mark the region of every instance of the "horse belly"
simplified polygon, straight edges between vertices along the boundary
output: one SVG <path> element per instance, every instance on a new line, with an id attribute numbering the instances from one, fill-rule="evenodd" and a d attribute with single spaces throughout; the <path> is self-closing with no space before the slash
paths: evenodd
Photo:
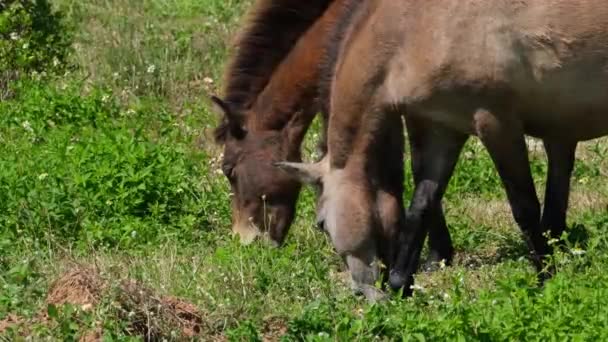
<path id="1" fill-rule="evenodd" d="M 419 11 L 405 15 L 400 27 L 405 28 L 402 40 L 394 46 L 392 56 L 386 67 L 386 78 L 381 93 L 388 104 L 404 105 L 413 115 L 420 115 L 467 133 L 473 133 L 473 115 L 477 109 L 493 109 L 517 116 L 525 126 L 526 133 L 541 137 L 555 135 L 581 140 L 590 139 L 608 134 L 608 18 L 608 6 L 598 0 L 592 1 L 581 9 L 571 3 L 547 0 L 527 0 L 521 9 L 505 10 L 516 3 L 477 2 L 463 0 L 446 7 L 428 5 Z M 389 14 L 399 12 L 394 8 Z"/>
<path id="2" fill-rule="evenodd" d="M 528 133 L 539 137 L 548 136 L 556 136 L 578 140 L 592 139 L 608 134 L 608 73 L 603 61 L 598 60 L 583 60 L 579 62 L 567 64 L 551 70 L 545 71 L 542 76 L 532 75 L 527 82 L 513 85 L 515 96 L 513 100 L 514 111 L 519 115 Z"/>

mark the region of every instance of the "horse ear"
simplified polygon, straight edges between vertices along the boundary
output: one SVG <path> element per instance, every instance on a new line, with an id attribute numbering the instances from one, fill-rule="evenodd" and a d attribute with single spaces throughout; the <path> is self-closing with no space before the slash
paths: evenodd
<path id="1" fill-rule="evenodd" d="M 304 119 L 305 115 L 296 115 L 291 118 L 285 126 L 283 131 L 288 142 L 287 146 L 291 147 L 296 150 L 289 152 L 299 152 L 301 143 L 311 122 Z"/>
<path id="2" fill-rule="evenodd" d="M 316 184 L 320 183 L 322 179 L 323 173 L 322 169 L 319 163 L 312 164 L 308 163 L 284 162 L 277 162 L 272 165 L 278 168 L 282 169 L 292 175 L 302 183 L 307 184 Z"/>
<path id="3" fill-rule="evenodd" d="M 210 99 L 212 102 L 214 112 L 219 116 L 224 117 L 229 117 L 231 111 L 228 104 L 217 96 L 212 95 L 211 94 Z"/>
<path id="4" fill-rule="evenodd" d="M 246 134 L 246 130 L 243 125 L 241 116 L 239 115 L 237 111 L 233 109 L 231 105 L 218 97 L 214 96 L 210 96 L 213 106 L 213 110 L 221 117 L 225 118 L 226 121 L 230 130 L 230 133 L 237 138 L 242 138 Z"/>

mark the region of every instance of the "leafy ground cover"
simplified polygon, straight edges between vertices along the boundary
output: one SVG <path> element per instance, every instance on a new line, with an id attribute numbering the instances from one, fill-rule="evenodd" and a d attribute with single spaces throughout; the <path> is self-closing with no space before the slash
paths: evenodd
<path id="1" fill-rule="evenodd" d="M 274 249 L 261 241 L 245 248 L 230 236 L 229 187 L 219 171 L 220 150 L 211 142 L 209 131 L 217 122 L 204 95 L 217 90 L 230 41 L 251 1 L 219 0 L 128 1 L 124 0 L 53 0 L 51 6 L 62 14 L 51 30 L 63 30 L 72 43 L 51 35 L 60 48 L 43 50 L 34 64 L 24 63 L 0 85 L 0 271 L 0 339 L 102 340 L 109 341 L 160 339 L 325 341 L 410 340 L 509 340 L 606 340 L 608 336 L 608 275 L 604 270 L 608 257 L 608 218 L 605 177 L 607 141 L 602 139 L 579 145 L 569 217 L 569 242 L 552 260 L 560 272 L 541 289 L 534 285 L 534 272 L 525 257 L 527 251 L 511 216 L 502 187 L 486 151 L 474 139 L 468 142 L 446 196 L 446 213 L 457 252 L 455 265 L 418 276 L 414 296 L 373 306 L 350 294 L 343 265 L 324 235 L 313 229 L 314 202 L 311 191 L 301 195 L 297 220 L 283 249 Z M 0 37 L 15 44 L 0 47 L 26 59 L 30 52 L 19 39 L 30 39 L 25 29 L 16 37 L 14 23 L 0 20 Z M 547 165 L 541 144 L 530 139 L 531 166 L 541 194 Z M 307 138 L 305 151 L 312 152 L 318 128 L 316 123 Z M 60 292 L 61 284 L 72 289 L 71 295 Z M 6 66 L 0 75 L 10 75 Z"/>

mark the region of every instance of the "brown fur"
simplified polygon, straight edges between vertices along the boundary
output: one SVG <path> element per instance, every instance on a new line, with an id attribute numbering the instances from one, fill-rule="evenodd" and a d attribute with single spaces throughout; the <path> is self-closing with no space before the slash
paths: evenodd
<path id="1" fill-rule="evenodd" d="M 327 1 L 318 0 L 305 2 L 283 0 L 279 1 L 262 1 L 258 3 L 252 23 L 239 41 L 239 47 L 227 70 L 226 100 L 220 106 L 226 115 L 215 132 L 216 140 L 224 145 L 223 170 L 230 180 L 233 194 L 233 231 L 241 235 L 244 242 L 249 242 L 262 231 L 268 231 L 272 240 L 276 243 L 281 244 L 293 217 L 300 186 L 294 179 L 272 166 L 272 161 L 285 160 L 300 161 L 300 146 L 305 133 L 318 110 L 318 82 L 321 69 L 320 64 L 324 54 L 329 30 L 336 22 L 345 0 Z"/>
<path id="2" fill-rule="evenodd" d="M 259 94 L 267 85 L 275 70 L 292 50 L 298 40 L 317 20 L 324 12 L 332 1 L 328 0 L 320 0 L 303 2 L 298 0 L 259 0 L 249 14 L 249 18 L 236 43 L 237 50 L 227 68 L 225 79 L 225 101 L 239 111 L 250 109 Z M 214 132 L 216 141 L 223 142 L 226 138 L 228 127 L 227 123 L 224 119 Z"/>

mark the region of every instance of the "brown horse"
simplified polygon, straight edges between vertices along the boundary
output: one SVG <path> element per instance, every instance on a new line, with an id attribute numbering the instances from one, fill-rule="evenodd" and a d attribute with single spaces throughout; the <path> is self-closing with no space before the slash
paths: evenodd
<path id="1" fill-rule="evenodd" d="M 251 242 L 264 230 L 268 231 L 272 241 L 280 246 L 293 219 L 300 185 L 290 177 L 272 167 L 272 162 L 278 160 L 301 160 L 300 146 L 306 131 L 318 110 L 317 80 L 324 44 L 323 40 L 338 14 L 340 1 L 320 0 L 305 2 L 294 0 L 259 0 L 251 12 L 249 22 L 237 43 L 237 49 L 227 69 L 225 99 L 213 98 L 223 117 L 220 125 L 215 131 L 216 141 L 224 145 L 222 168 L 231 185 L 232 198 L 233 230 L 245 244 Z"/>
<path id="2" fill-rule="evenodd" d="M 239 48 L 228 68 L 225 100 L 212 98 L 223 116 L 221 125 L 215 130 L 216 140 L 224 145 L 223 169 L 230 182 L 233 194 L 233 231 L 241 236 L 242 242 L 249 243 L 264 230 L 268 231 L 271 239 L 278 245 L 282 243 L 293 218 L 300 184 L 272 166 L 274 160 L 300 160 L 300 146 L 304 135 L 316 113 L 323 110 L 326 97 L 320 94 L 321 77 L 326 67 L 324 60 L 330 48 L 330 35 L 348 9 L 346 0 L 308 2 L 278 0 L 258 2 L 251 17 L 252 24 L 245 30 L 238 44 Z M 384 169 L 383 183 L 378 185 L 378 210 L 382 212 L 383 224 L 393 234 L 404 218 L 401 196 L 403 192 L 403 124 L 397 119 L 391 136 L 385 137 L 395 148 L 384 153 L 383 158 L 394 167 Z M 446 228 L 439 235 L 441 244 L 430 244 L 437 259 L 449 259 L 452 253 L 450 240 L 444 244 Z M 387 260 L 391 250 L 387 248 L 383 254 Z M 325 146 L 323 138 L 322 153 Z"/>
<path id="3" fill-rule="evenodd" d="M 438 207 L 462 146 L 470 135 L 478 136 L 489 152 L 503 181 L 515 220 L 525 234 L 539 270 L 549 249 L 542 231 L 552 227 L 556 232 L 563 230 L 569 180 L 576 143 L 608 134 L 608 68 L 608 5 L 600 0 L 550 0 L 490 1 L 468 0 L 449 2 L 435 0 L 379 1 L 361 3 L 346 30 L 339 50 L 331 84 L 331 114 L 329 123 L 328 154 L 320 163 L 309 165 L 285 163 L 280 166 L 323 185 L 322 201 L 327 230 L 331 232 L 334 245 L 339 246 L 352 260 L 349 264 L 354 279 L 370 279 L 376 272 L 368 262 L 379 246 L 375 238 L 378 218 L 373 209 L 377 167 L 375 157 L 393 117 L 405 112 L 407 128 L 415 150 L 415 193 L 400 243 L 401 248 L 392 270 L 391 285 L 398 288 L 412 281 L 425 233 L 424 227 L 431 213 Z M 546 209 L 541 220 L 540 207 L 530 172 L 524 133 L 543 138 L 550 160 Z"/>

